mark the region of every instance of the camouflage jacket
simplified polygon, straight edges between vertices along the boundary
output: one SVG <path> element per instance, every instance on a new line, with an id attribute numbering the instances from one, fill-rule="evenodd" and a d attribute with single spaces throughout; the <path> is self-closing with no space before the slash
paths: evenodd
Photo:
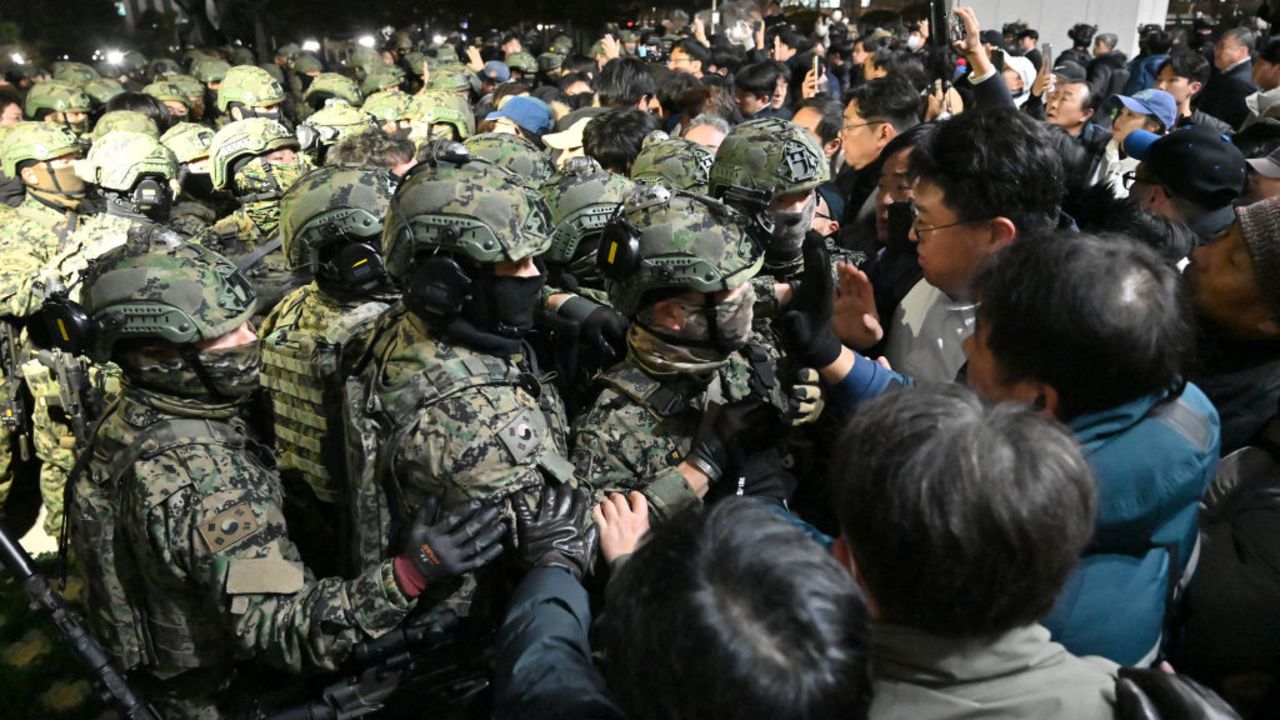
<path id="1" fill-rule="evenodd" d="M 49 288 L 50 283 L 59 283 L 69 291 L 72 298 L 76 297 L 81 275 L 90 262 L 125 243 L 133 227 L 152 225 L 149 221 L 103 213 L 87 218 L 70 236 L 56 255 L 50 259 L 43 278 L 44 290 Z"/>
<path id="2" fill-rule="evenodd" d="M 767 260 L 764 268 L 761 273 L 751 280 L 755 290 L 757 301 L 754 306 L 754 314 L 757 319 L 771 320 L 781 314 L 782 309 L 774 293 L 775 284 L 794 282 L 799 279 L 803 272 L 803 261 L 799 258 L 792 262 L 776 266 L 771 265 Z M 839 280 L 835 266 L 837 262 L 845 262 L 860 268 L 867 262 L 865 253 L 848 249 L 837 244 L 833 238 L 826 238 L 825 243 L 831 259 L 833 281 L 838 285 Z"/>
<path id="3" fill-rule="evenodd" d="M 265 227 L 256 222 L 246 208 L 241 207 L 213 224 L 191 239 L 196 243 L 220 253 L 238 265 L 262 244 L 274 241 L 278 229 L 273 225 Z M 256 317 L 260 320 L 287 294 L 300 285 L 291 271 L 281 246 L 264 256 L 251 267 L 242 269 L 257 293 L 259 305 Z"/>
<path id="4" fill-rule="evenodd" d="M 212 406 L 163 397 L 127 386 L 123 397 L 98 429 L 89 470 L 76 483 L 70 512 L 72 545 L 86 577 L 88 616 L 92 628 L 121 669 L 141 668 L 161 686 L 182 682 L 186 672 L 204 676 L 208 689 L 220 688 L 237 663 L 251 659 L 291 671 L 334 668 L 356 643 L 385 633 L 401 622 L 410 605 L 397 586 L 389 559 L 352 580 L 315 579 L 299 560 L 283 520 L 278 480 L 266 451 L 244 433 L 235 406 Z M 191 715 L 179 707 L 171 717 Z"/>
<path id="5" fill-rule="evenodd" d="M 0 310 L 0 315 L 24 317 L 38 308 L 43 297 L 37 282 L 46 266 L 60 251 L 73 231 L 80 223 L 81 216 L 72 213 L 62 214 L 42 204 L 28 195 L 20 206 L 5 216 L 0 225 L 0 299 L 4 303 Z"/>
<path id="6" fill-rule="evenodd" d="M 646 372 L 632 355 L 595 379 L 601 390 L 591 407 L 574 421 L 572 443 L 576 475 L 589 483 L 597 493 L 639 491 L 646 495 L 655 518 L 666 519 L 699 500 L 676 467 L 685 460 L 703 429 L 703 417 L 710 401 L 728 404 L 754 396 L 762 398 L 785 413 L 788 394 L 776 371 L 779 358 L 773 349 L 760 344 L 761 337 L 753 337 L 751 343 L 735 354 L 712 377 L 700 380 L 687 374 L 655 375 Z"/>
<path id="7" fill-rule="evenodd" d="M 456 345 L 429 329 L 421 319 L 397 307 L 372 347 L 370 364 L 359 378 L 348 382 L 347 410 L 353 423 L 364 423 L 364 430 L 348 428 L 348 473 L 362 498 L 384 497 L 391 508 L 365 511 L 356 524 L 364 538 L 364 557 L 377 556 L 369 538 L 374 531 L 385 548 L 390 524 L 403 524 L 428 496 L 439 498 L 443 509 L 474 499 L 503 499 L 505 512 L 514 521 L 510 500 L 521 491 L 536 501 L 546 480 L 573 483 L 573 469 L 567 458 L 565 409 L 553 386 L 530 371 L 528 360 L 518 355 L 503 357 Z M 359 438 L 364 445 L 351 446 Z"/>
<path id="8" fill-rule="evenodd" d="M 217 210 L 210 205 L 183 195 L 176 199 L 171 211 L 168 225 L 175 230 L 185 235 L 194 237 L 216 222 L 218 218 Z"/>

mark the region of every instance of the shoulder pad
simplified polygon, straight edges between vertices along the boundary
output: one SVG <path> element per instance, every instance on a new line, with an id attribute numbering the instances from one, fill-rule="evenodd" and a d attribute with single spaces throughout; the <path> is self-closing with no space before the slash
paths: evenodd
<path id="1" fill-rule="evenodd" d="M 623 363 L 598 377 L 598 381 L 649 410 L 660 418 L 676 415 L 686 409 L 687 405 L 683 397 L 677 392 L 661 383 L 630 363 Z"/>

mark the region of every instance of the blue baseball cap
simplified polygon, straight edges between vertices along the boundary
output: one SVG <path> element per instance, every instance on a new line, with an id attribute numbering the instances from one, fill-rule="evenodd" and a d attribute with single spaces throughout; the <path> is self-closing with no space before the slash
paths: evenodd
<path id="1" fill-rule="evenodd" d="M 1155 89 L 1145 89 L 1132 96 L 1114 95 L 1109 101 L 1113 107 L 1122 105 L 1135 113 L 1153 116 L 1167 131 L 1173 128 L 1177 120 L 1177 103 L 1173 96 L 1166 91 Z"/>
<path id="2" fill-rule="evenodd" d="M 485 64 L 481 74 L 485 79 L 501 84 L 510 80 L 510 69 L 504 62 L 496 60 L 491 60 Z"/>
<path id="3" fill-rule="evenodd" d="M 487 115 L 485 119 L 490 120 L 505 118 L 513 122 L 522 129 L 540 138 L 543 134 L 552 129 L 554 122 L 554 114 L 550 106 L 537 98 L 526 96 L 515 96 L 506 101 L 502 108 Z"/>

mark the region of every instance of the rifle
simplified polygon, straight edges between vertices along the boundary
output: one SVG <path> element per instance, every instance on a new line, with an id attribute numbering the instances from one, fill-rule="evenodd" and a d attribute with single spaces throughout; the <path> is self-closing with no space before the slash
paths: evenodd
<path id="1" fill-rule="evenodd" d="M 38 361 L 52 372 L 56 377 L 60 401 L 64 415 L 73 432 L 77 450 L 86 447 L 90 439 L 90 423 L 89 414 L 94 404 L 86 401 L 91 386 L 84 362 L 78 357 L 62 350 L 40 350 L 37 355 Z"/>
<path id="2" fill-rule="evenodd" d="M 427 708 L 440 708 L 469 698 L 487 687 L 493 634 L 458 618 L 451 610 L 439 607 L 408 620 L 395 630 L 377 639 L 360 644 L 353 649 L 352 658 L 360 671 L 322 689 L 321 699 L 270 715 L 266 720 L 345 720 L 367 716 L 389 706 L 398 699 L 412 704 L 417 717 Z"/>
<path id="3" fill-rule="evenodd" d="M 114 702 L 128 720 L 163 720 L 161 716 L 129 687 L 123 676 L 111 663 L 103 648 L 84 626 L 80 618 L 67 608 L 60 594 L 52 589 L 43 577 L 34 568 L 32 558 L 0 524 L 0 559 L 6 568 L 19 582 L 29 597 L 33 609 L 42 608 L 49 614 L 66 643 L 72 647 L 99 683 L 103 701 Z"/>
<path id="4" fill-rule="evenodd" d="M 25 462 L 30 460 L 30 441 L 27 414 L 22 393 L 21 354 L 18 328 L 9 318 L 1 321 L 3 335 L 0 335 L 0 365 L 7 380 L 3 408 L 0 412 L 0 423 L 7 431 L 18 434 L 20 460 Z"/>

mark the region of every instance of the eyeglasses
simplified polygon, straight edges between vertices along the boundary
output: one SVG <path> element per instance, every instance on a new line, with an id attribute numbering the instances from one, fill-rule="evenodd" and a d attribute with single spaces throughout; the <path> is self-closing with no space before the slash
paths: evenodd
<path id="1" fill-rule="evenodd" d="M 912 228 L 918 236 L 922 236 L 926 233 L 961 225 L 969 223 L 962 220 L 947 224 L 942 225 L 922 226 L 919 221 L 919 210 L 913 201 L 910 205 L 912 217 Z"/>
<path id="2" fill-rule="evenodd" d="M 887 121 L 872 121 L 870 122 L 854 124 L 847 124 L 843 125 L 843 129 L 847 130 L 851 129 L 855 129 L 861 127 L 865 127 L 873 125 L 883 124 Z"/>

